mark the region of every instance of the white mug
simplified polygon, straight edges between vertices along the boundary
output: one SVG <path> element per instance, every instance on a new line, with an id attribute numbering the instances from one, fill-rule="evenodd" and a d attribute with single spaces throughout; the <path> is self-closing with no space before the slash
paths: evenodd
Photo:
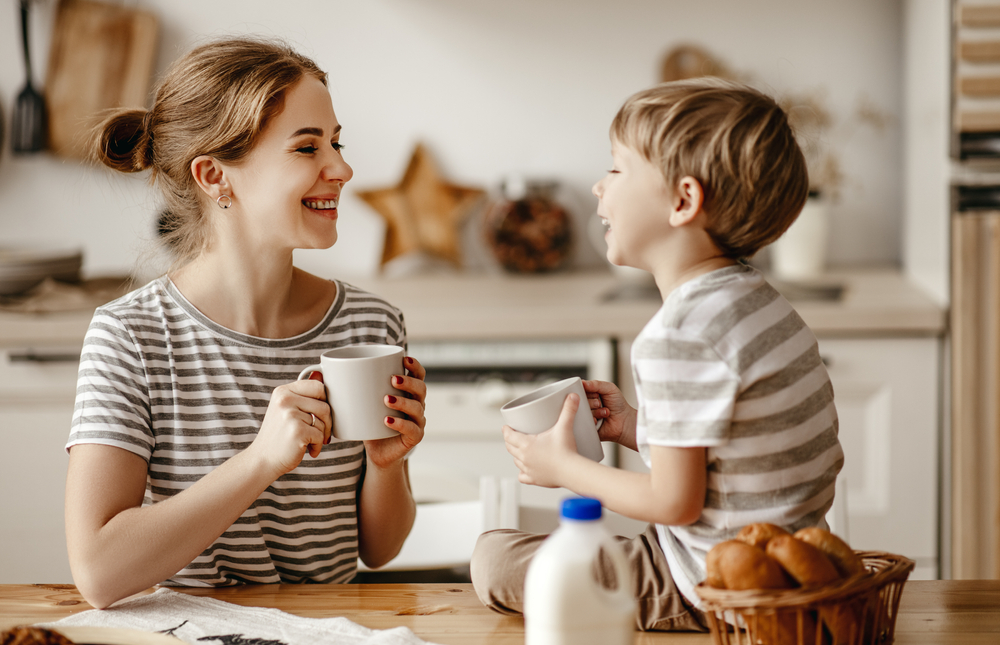
<path id="1" fill-rule="evenodd" d="M 397 435 L 397 431 L 388 428 L 383 421 L 386 416 L 405 418 L 404 414 L 386 407 L 384 401 L 386 395 L 400 396 L 400 392 L 391 385 L 392 376 L 403 374 L 403 347 L 391 345 L 354 345 L 328 350 L 321 355 L 319 364 L 308 366 L 298 375 L 300 380 L 307 378 L 313 372 L 321 372 L 333 419 L 332 436 L 338 439 L 357 441 L 387 438 Z"/>
<path id="2" fill-rule="evenodd" d="M 598 430 L 603 420 L 594 421 L 582 383 L 582 378 L 572 377 L 536 389 L 509 402 L 501 407 L 501 413 L 506 424 L 521 432 L 529 434 L 537 434 L 549 429 L 556 423 L 567 395 L 574 391 L 580 398 L 580 404 L 574 420 L 573 430 L 578 453 L 592 460 L 599 462 L 605 457 L 598 435 Z"/>

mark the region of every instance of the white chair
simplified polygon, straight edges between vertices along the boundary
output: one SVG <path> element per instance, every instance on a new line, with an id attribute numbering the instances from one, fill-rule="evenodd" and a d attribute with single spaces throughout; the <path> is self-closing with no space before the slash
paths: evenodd
<path id="1" fill-rule="evenodd" d="M 480 534 L 486 531 L 501 528 L 519 528 L 519 505 L 517 481 L 512 479 L 483 476 L 479 483 L 479 499 L 473 500 L 418 503 L 413 527 L 400 552 L 392 561 L 374 571 L 358 561 L 359 572 L 408 571 L 430 571 L 462 568 L 469 565 L 475 544 Z"/>

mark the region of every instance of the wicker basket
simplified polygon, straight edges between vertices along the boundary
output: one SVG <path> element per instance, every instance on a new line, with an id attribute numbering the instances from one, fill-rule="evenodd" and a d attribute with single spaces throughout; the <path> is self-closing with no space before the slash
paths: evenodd
<path id="1" fill-rule="evenodd" d="M 915 563 L 902 556 L 883 552 L 857 551 L 871 575 L 854 577 L 837 584 L 815 589 L 731 591 L 713 588 L 702 582 L 696 589 L 704 604 L 714 642 L 718 645 L 870 645 L 893 642 L 895 621 L 903 586 Z"/>

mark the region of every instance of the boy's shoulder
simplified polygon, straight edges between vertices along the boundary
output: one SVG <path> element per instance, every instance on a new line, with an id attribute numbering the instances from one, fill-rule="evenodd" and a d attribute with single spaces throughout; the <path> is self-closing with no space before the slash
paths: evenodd
<path id="1" fill-rule="evenodd" d="M 680 286 L 669 295 L 660 310 L 642 332 L 646 339 L 675 339 L 708 347 L 719 355 L 741 363 L 752 353 L 763 352 L 799 335 L 802 342 L 815 342 L 815 338 L 795 309 L 764 277 L 757 269 L 744 265 L 734 265 L 698 277 Z"/>
<path id="2" fill-rule="evenodd" d="M 736 264 L 697 277 L 681 285 L 668 296 L 660 312 L 659 323 L 667 328 L 682 330 L 711 330 L 713 326 L 730 325 L 766 307 L 794 311 L 791 306 L 757 269 L 743 264 Z"/>

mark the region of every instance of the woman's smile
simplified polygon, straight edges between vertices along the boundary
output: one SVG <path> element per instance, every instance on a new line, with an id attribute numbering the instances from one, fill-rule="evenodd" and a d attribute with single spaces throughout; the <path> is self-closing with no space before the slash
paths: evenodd
<path id="1" fill-rule="evenodd" d="M 331 219 L 336 219 L 338 215 L 338 210 L 339 196 L 334 197 L 329 197 L 307 198 L 302 200 L 302 204 L 311 211 L 321 216 Z"/>

